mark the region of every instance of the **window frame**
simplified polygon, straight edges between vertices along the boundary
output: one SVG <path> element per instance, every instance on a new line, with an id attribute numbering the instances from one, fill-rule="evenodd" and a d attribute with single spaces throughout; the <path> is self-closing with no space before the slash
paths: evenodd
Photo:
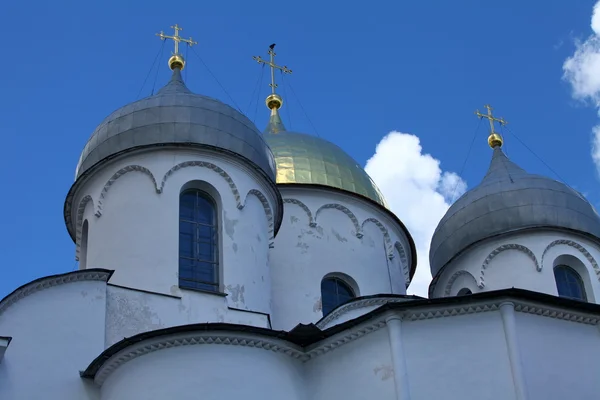
<path id="1" fill-rule="evenodd" d="M 579 273 L 572 267 L 566 264 L 557 264 L 553 269 L 553 270 L 558 296 L 564 298 L 581 301 L 587 302 L 588 297 L 585 288 L 585 283 L 583 279 Z M 577 284 L 582 297 L 578 297 L 571 295 L 571 290 L 569 294 L 561 293 L 561 286 L 559 286 L 559 278 L 563 278 L 557 274 L 557 271 L 564 271 L 564 275 L 565 280 L 561 284 L 570 289 L 572 284 Z M 569 277 L 572 277 L 574 281 L 569 282 Z"/>
<path id="2" fill-rule="evenodd" d="M 220 293 L 221 287 L 219 242 L 220 242 L 218 210 L 218 203 L 207 191 L 197 188 L 192 187 L 181 191 L 179 195 L 178 234 L 178 284 L 181 289 L 215 293 Z M 207 204 L 211 206 L 211 222 L 200 221 L 199 219 L 195 219 L 193 215 L 191 219 L 185 218 L 182 214 L 183 197 L 192 193 L 194 194 L 194 199 L 193 214 L 200 209 L 198 202 L 198 198 L 203 199 Z M 191 240 L 191 256 L 182 255 L 182 235 L 191 235 L 188 233 L 183 233 L 182 224 L 188 224 L 192 227 Z M 213 280 L 193 279 L 193 274 L 198 271 L 210 274 L 213 273 Z M 212 260 L 200 258 L 203 253 L 200 249 L 200 245 L 209 245 Z M 200 228 L 209 228 L 210 230 L 208 241 L 200 232 Z M 188 268 L 190 272 L 182 277 L 182 272 L 184 268 Z M 210 269 L 205 266 L 210 264 Z"/>
<path id="3" fill-rule="evenodd" d="M 321 306 L 324 317 L 341 305 L 357 297 L 357 292 L 352 286 L 352 285 L 345 280 L 337 276 L 327 276 L 322 279 L 321 284 Z M 336 286 L 335 301 L 331 302 L 335 306 L 333 306 L 326 312 L 325 304 L 329 303 L 325 298 L 324 284 L 329 281 L 334 282 Z M 340 302 L 340 296 L 339 289 L 340 287 L 344 289 L 348 292 L 348 298 Z"/>

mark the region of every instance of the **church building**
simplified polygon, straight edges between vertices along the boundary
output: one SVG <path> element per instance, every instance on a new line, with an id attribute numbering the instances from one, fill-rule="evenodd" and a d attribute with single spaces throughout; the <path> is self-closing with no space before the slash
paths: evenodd
<path id="1" fill-rule="evenodd" d="M 219 100 L 189 91 L 181 75 L 185 62 L 178 45 L 195 43 L 180 36 L 177 24 L 173 35 L 159 34 L 162 40 L 174 40 L 176 50 L 168 62 L 172 78 L 155 94 L 117 109 L 98 125 L 80 154 L 75 179 L 64 202 L 64 220 L 80 265 L 77 271 L 42 277 L 19 287 L 0 301 L 0 400 L 220 400 L 225 399 L 308 400 L 419 400 L 442 399 L 507 400 L 598 399 L 600 393 L 600 216 L 584 196 L 562 183 L 527 172 L 506 157 L 495 124 L 505 122 L 493 116 L 491 108 L 478 116 L 490 121 L 490 167 L 482 181 L 453 203 L 433 234 L 429 259 L 432 276 L 428 299 L 405 294 L 418 265 L 414 241 L 405 225 L 389 208 L 380 190 L 361 166 L 339 146 L 306 133 L 287 131 L 278 113 L 285 100 L 278 94 L 273 71 L 292 72 L 276 63 L 273 44 L 266 58 L 253 58 L 271 69 L 271 94 L 265 99 L 271 118 L 262 133 L 244 114 Z"/>

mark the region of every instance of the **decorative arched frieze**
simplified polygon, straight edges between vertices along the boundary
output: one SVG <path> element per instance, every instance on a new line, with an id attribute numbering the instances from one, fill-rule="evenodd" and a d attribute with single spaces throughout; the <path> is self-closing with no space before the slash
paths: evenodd
<path id="1" fill-rule="evenodd" d="M 490 262 L 499 254 L 507 250 L 516 250 L 524 253 L 533 261 L 537 271 L 540 272 L 541 270 L 541 266 L 537 259 L 535 255 L 530 249 L 525 246 L 518 244 L 510 243 L 512 244 L 505 244 L 498 247 L 489 254 L 484 261 L 481 268 L 478 286 L 480 288 L 485 288 L 485 283 L 484 278 L 485 270 L 489 265 Z"/>
<path id="2" fill-rule="evenodd" d="M 387 229 L 381 222 L 376 219 L 371 217 L 364 220 L 361 225 L 361 233 L 364 229 L 364 227 L 367 222 L 371 222 L 379 228 L 382 233 L 384 238 L 387 256 L 390 261 L 394 257 L 392 245 L 391 240 L 389 233 Z"/>
<path id="3" fill-rule="evenodd" d="M 581 252 L 593 268 L 598 280 L 600 280 L 600 269 L 596 261 L 586 248 L 580 244 L 576 242 L 571 240 L 560 239 L 552 242 L 547 246 L 543 252 L 542 257 L 542 265 L 544 264 L 544 260 L 547 253 L 551 248 L 560 245 L 566 245 L 572 247 Z"/>
<path id="4" fill-rule="evenodd" d="M 315 227 L 316 225 L 311 210 L 301 201 L 296 199 L 290 198 L 285 198 L 284 200 L 283 198 L 283 203 L 295 204 L 304 210 L 308 217 L 309 221 L 309 226 L 311 227 Z"/>
<path id="5" fill-rule="evenodd" d="M 450 296 L 453 284 L 460 276 L 469 276 L 473 281 L 476 286 L 479 286 L 476 279 L 470 272 L 463 270 L 454 273 L 450 278 L 447 283 L 445 287 L 445 293 L 444 291 L 445 296 Z"/>
<path id="6" fill-rule="evenodd" d="M 399 241 L 395 242 L 394 247 L 398 253 L 400 258 L 400 261 L 402 265 L 402 268 L 405 278 L 407 288 L 410 282 L 410 268 L 408 264 L 408 258 L 406 254 L 405 250 L 401 243 Z"/>
<path id="7" fill-rule="evenodd" d="M 367 307 L 378 306 L 390 303 L 397 303 L 411 301 L 405 298 L 383 297 L 377 297 L 375 298 L 369 298 L 357 299 L 340 306 L 316 323 L 316 326 L 320 329 L 325 329 L 333 321 L 337 319 L 341 316 L 353 310 Z"/>
<path id="8" fill-rule="evenodd" d="M 98 199 L 97 204 L 97 209 L 95 215 L 99 218 L 102 214 L 103 201 L 107 193 L 116 180 L 125 174 L 129 172 L 136 171 L 141 172 L 147 175 L 151 180 L 157 193 L 161 193 L 161 190 L 157 187 L 157 183 L 151 171 L 144 167 L 139 165 L 129 165 L 119 170 L 107 181 L 102 190 Z"/>
<path id="9" fill-rule="evenodd" d="M 159 193 L 162 193 L 166 182 L 169 177 L 175 172 L 181 169 L 189 167 L 198 167 L 207 168 L 215 172 L 221 176 L 228 184 L 234 196 L 238 209 L 242 209 L 244 205 L 243 205 L 241 201 L 241 197 L 236 185 L 231 177 L 228 173 L 218 166 L 209 162 L 203 161 L 187 161 L 176 165 L 166 172 L 162 179 L 160 187 L 158 190 Z"/>
<path id="10" fill-rule="evenodd" d="M 94 208 L 94 203 L 92 198 L 90 195 L 86 195 L 81 199 L 77 208 L 76 221 L 76 260 L 79 261 L 80 252 L 81 248 L 81 240 L 83 221 L 83 216 L 87 205 L 90 201 L 92 204 L 92 211 Z"/>
<path id="11" fill-rule="evenodd" d="M 251 189 L 246 195 L 242 208 L 245 207 L 248 197 L 251 194 L 257 197 L 261 203 L 264 209 L 267 218 L 269 230 L 269 240 L 271 245 L 274 239 L 274 221 L 273 212 L 269 203 L 267 199 L 262 192 L 256 189 Z"/>
<path id="12" fill-rule="evenodd" d="M 315 214 L 315 224 L 317 221 L 317 219 L 320 212 L 325 209 L 334 209 L 338 210 L 342 212 L 348 216 L 352 222 L 355 228 L 356 232 L 356 237 L 360 238 L 364 237 L 360 227 L 358 220 L 354 214 L 346 207 L 340 204 L 334 203 L 326 204 L 320 207 Z"/>

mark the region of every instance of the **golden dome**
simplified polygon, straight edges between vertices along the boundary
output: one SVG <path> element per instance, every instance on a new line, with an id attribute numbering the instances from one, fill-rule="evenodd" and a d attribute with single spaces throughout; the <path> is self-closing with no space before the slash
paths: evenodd
<path id="1" fill-rule="evenodd" d="M 281 184 L 311 184 L 329 186 L 364 196 L 383 206 L 387 207 L 384 197 L 376 185 L 363 168 L 341 148 L 328 141 L 311 135 L 285 131 L 278 133 L 266 133 L 264 137 L 273 153 L 276 164 L 276 183 Z"/>

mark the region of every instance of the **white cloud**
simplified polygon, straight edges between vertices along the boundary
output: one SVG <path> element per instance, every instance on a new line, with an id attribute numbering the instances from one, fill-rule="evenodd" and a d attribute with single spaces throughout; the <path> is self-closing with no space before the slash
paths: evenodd
<path id="1" fill-rule="evenodd" d="M 431 237 L 438 223 L 449 207 L 451 202 L 465 192 L 466 184 L 456 173 L 441 171 L 440 161 L 427 154 L 423 154 L 419 138 L 414 135 L 393 131 L 383 138 L 377 146 L 375 154 L 368 160 L 365 169 L 382 191 L 391 209 L 405 224 L 413 237 L 417 250 L 418 267 L 408 292 L 426 297 L 431 277 L 428 260 Z"/>
<path id="2" fill-rule="evenodd" d="M 584 41 L 579 41 L 575 43 L 576 47 L 574 54 L 566 59 L 563 65 L 563 79 L 570 83 L 572 88 L 572 94 L 575 99 L 592 102 L 600 114 L 600 0 L 594 5 L 591 22 L 591 26 L 593 33 Z M 592 129 L 591 152 L 592 158 L 596 166 L 598 174 L 600 175 L 600 124 Z"/>

